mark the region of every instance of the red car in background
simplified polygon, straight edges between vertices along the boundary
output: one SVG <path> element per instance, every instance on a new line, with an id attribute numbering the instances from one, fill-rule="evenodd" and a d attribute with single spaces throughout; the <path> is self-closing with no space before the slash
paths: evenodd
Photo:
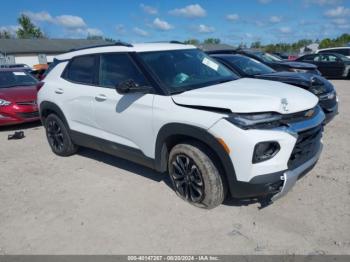
<path id="1" fill-rule="evenodd" d="M 35 121 L 39 120 L 39 116 L 37 102 L 37 92 L 43 84 L 37 80 L 22 68 L 7 68 L 9 69 L 2 68 L 0 71 L 0 126 L 16 124 Z"/>

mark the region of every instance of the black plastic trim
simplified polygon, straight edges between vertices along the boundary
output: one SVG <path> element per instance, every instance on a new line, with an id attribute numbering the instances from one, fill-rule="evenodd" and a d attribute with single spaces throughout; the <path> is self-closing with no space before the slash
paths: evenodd
<path id="1" fill-rule="evenodd" d="M 69 128 L 68 122 L 64 114 L 60 108 L 54 103 L 47 101 L 42 101 L 39 108 L 40 109 L 39 114 L 40 112 L 40 118 L 43 125 L 44 125 L 45 116 L 44 118 L 44 116 L 46 111 L 49 111 L 54 113 L 58 115 L 60 118 L 66 125 Z"/>
<path id="2" fill-rule="evenodd" d="M 217 139 L 206 130 L 201 128 L 185 124 L 175 123 L 170 123 L 163 126 L 160 130 L 157 137 L 156 144 L 155 153 L 155 157 L 156 169 L 161 172 L 166 172 L 167 163 L 167 157 L 170 150 L 166 147 L 166 143 L 169 138 L 179 136 L 184 136 L 201 142 L 210 148 L 213 152 L 219 159 L 221 165 L 223 169 L 225 177 L 228 183 L 229 190 L 233 196 L 236 191 L 237 181 L 234 168 L 231 159 Z"/>
<path id="3" fill-rule="evenodd" d="M 117 41 L 109 44 L 93 45 L 79 48 L 75 48 L 71 49 L 67 52 L 65 53 L 69 53 L 71 52 L 83 50 L 95 48 L 104 47 L 118 46 L 133 47 L 133 45 L 129 43 L 126 43 L 121 41 Z"/>
<path id="4" fill-rule="evenodd" d="M 73 141 L 77 145 L 87 147 L 115 156 L 128 160 L 147 167 L 154 169 L 155 167 L 154 159 L 148 157 L 144 155 L 142 151 L 137 149 L 120 144 L 103 139 L 93 136 L 81 133 L 77 131 L 70 130 L 70 135 Z"/>

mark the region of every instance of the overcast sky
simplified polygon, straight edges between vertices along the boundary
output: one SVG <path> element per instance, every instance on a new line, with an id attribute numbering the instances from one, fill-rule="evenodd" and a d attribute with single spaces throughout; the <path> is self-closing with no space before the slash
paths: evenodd
<path id="1" fill-rule="evenodd" d="M 185 40 L 191 38 L 204 39 L 210 37 L 220 38 L 224 42 L 235 44 L 242 42 L 250 43 L 259 39 L 262 43 L 291 42 L 303 38 L 317 39 L 315 38 L 335 37 L 343 33 L 350 33 L 350 0 L 246 0 L 242 1 L 232 0 L 217 0 L 195 1 L 179 0 L 175 1 L 161 0 L 138 1 L 134 0 L 121 1 L 111 0 L 92 0 L 77 1 L 61 0 L 57 1 L 51 0 L 17 0 L 2 2 L 0 21 L 0 29 L 16 30 L 16 18 L 22 13 L 27 14 L 50 38 L 84 38 L 88 35 L 100 35 L 131 42 L 169 40 Z"/>

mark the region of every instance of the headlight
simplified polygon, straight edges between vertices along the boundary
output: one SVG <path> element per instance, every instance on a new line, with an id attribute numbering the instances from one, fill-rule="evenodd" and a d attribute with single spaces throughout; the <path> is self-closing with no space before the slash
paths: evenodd
<path id="1" fill-rule="evenodd" d="M 291 68 L 288 70 L 292 72 L 302 73 L 306 73 L 309 71 L 304 69 Z"/>
<path id="2" fill-rule="evenodd" d="M 11 102 L 1 99 L 0 100 L 0 106 L 7 106 L 11 104 Z"/>
<path id="3" fill-rule="evenodd" d="M 278 122 L 283 118 L 280 114 L 271 112 L 272 113 L 267 113 L 245 114 L 234 114 L 225 119 L 229 120 L 228 121 L 241 128 L 246 129 L 247 129 L 258 126 L 261 127 L 270 127 L 277 126 L 281 123 Z"/>
<path id="4" fill-rule="evenodd" d="M 336 93 L 334 90 L 330 92 L 319 96 L 319 99 L 322 100 L 331 100 L 335 98 L 336 97 Z"/>
<path id="5" fill-rule="evenodd" d="M 311 80 L 311 86 L 310 90 L 313 94 L 318 95 L 319 95 L 326 92 L 326 90 L 325 83 L 324 83 L 319 79 L 315 77 L 314 76 Z"/>

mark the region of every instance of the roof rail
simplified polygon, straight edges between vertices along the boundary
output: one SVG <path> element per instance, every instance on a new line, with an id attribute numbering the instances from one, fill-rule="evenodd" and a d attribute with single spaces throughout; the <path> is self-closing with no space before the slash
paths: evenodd
<path id="1" fill-rule="evenodd" d="M 171 40 L 171 41 L 168 42 L 170 43 L 177 44 L 181 44 L 186 45 L 186 43 L 179 41 L 175 40 Z"/>
<path id="2" fill-rule="evenodd" d="M 171 41 L 152 41 L 147 43 L 166 43 L 177 44 L 181 44 L 186 45 L 186 43 L 179 41 L 173 40 L 169 40 Z"/>
<path id="3" fill-rule="evenodd" d="M 93 48 L 101 47 L 118 46 L 132 47 L 134 46 L 130 44 L 125 42 L 117 41 L 118 42 L 113 42 L 109 44 L 105 44 L 97 45 L 88 46 L 80 48 L 74 48 L 69 50 L 69 52 L 83 50 Z"/>

